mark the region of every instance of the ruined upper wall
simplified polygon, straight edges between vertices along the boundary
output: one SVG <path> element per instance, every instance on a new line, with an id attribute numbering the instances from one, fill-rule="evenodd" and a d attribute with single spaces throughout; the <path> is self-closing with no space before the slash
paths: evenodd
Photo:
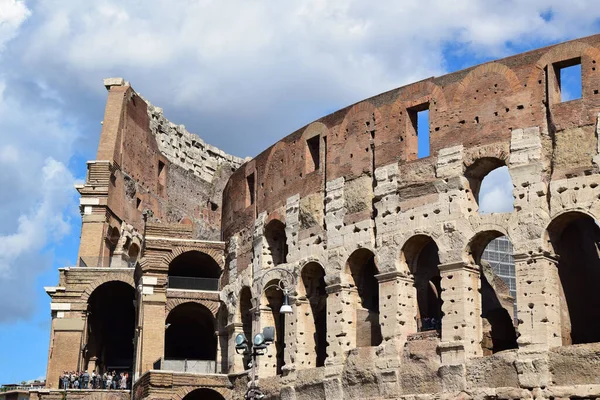
<path id="1" fill-rule="evenodd" d="M 133 90 L 131 86 L 121 78 L 110 78 L 105 80 L 108 96 L 96 161 L 91 163 L 86 186 L 106 185 L 106 205 L 108 209 L 87 210 L 91 213 L 106 213 L 109 225 L 114 229 L 125 223 L 141 233 L 143 229 L 143 212 L 148 210 L 151 219 L 169 223 L 181 223 L 194 225 L 194 239 L 219 240 L 222 196 L 223 189 L 230 175 L 243 162 L 240 158 L 232 156 L 204 142 L 197 136 L 188 132 L 183 126 L 174 124 L 165 118 L 161 109 L 152 105 Z M 82 238 L 82 248 L 86 247 L 88 243 L 85 226 Z M 82 189 L 83 197 L 92 193 L 87 189 Z M 98 235 L 95 229 L 89 233 L 90 238 Z M 98 167 L 108 161 L 107 167 Z"/>
<path id="2" fill-rule="evenodd" d="M 596 150 L 595 123 L 600 107 L 600 74 L 596 67 L 600 59 L 600 36 L 596 35 L 487 63 L 440 77 L 431 78 L 383 93 L 328 115 L 302 128 L 281 140 L 244 165 L 231 177 L 225 190 L 226 201 L 223 214 L 223 235 L 226 240 L 234 234 L 251 230 L 256 216 L 264 212 L 271 218 L 285 219 L 284 211 L 288 197 L 299 195 L 309 209 L 320 204 L 321 216 L 314 224 L 301 225 L 299 229 L 314 234 L 326 231 L 323 213 L 325 184 L 342 178 L 357 195 L 345 201 L 344 224 L 367 219 L 374 212 L 370 204 L 375 192 L 371 181 L 378 167 L 395 164 L 399 166 L 398 192 L 402 200 L 415 199 L 415 206 L 427 202 L 428 195 L 435 195 L 436 166 L 440 150 L 464 146 L 464 169 L 481 157 L 493 157 L 504 161 L 510 152 L 511 132 L 520 128 L 539 127 L 542 137 L 542 153 L 545 165 L 543 181 L 580 174 L 597 169 L 592 160 Z M 579 61 L 582 69 L 582 99 L 561 102 L 557 69 Z M 417 158 L 417 133 L 414 126 L 415 112 L 429 107 L 430 157 Z M 320 144 L 320 169 L 314 170 L 307 141 L 316 136 Z M 240 256 L 244 263 L 250 258 L 250 237 L 244 234 Z M 247 177 L 254 179 L 254 193 L 251 197 Z M 581 144 L 575 147 L 571 145 L 574 141 Z M 300 216 L 304 210 L 300 203 Z"/>

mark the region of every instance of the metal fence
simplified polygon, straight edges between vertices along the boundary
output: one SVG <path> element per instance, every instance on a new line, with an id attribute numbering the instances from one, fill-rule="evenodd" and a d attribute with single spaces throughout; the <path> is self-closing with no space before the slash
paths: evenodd
<path id="1" fill-rule="evenodd" d="M 175 289 L 197 290 L 212 291 L 219 291 L 219 279 L 213 278 L 200 278 L 190 277 L 170 276 L 168 279 L 168 287 Z"/>

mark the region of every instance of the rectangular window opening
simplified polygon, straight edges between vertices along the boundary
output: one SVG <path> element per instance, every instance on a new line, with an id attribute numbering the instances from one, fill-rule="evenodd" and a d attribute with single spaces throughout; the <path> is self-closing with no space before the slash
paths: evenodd
<path id="1" fill-rule="evenodd" d="M 582 78 L 581 59 L 578 58 L 554 64 L 554 68 L 556 79 L 557 88 L 556 88 L 559 95 L 560 102 L 563 102 L 580 99 L 582 98 Z"/>
<path id="2" fill-rule="evenodd" d="M 255 200 L 255 180 L 254 173 L 251 174 L 246 177 L 247 183 L 247 190 L 248 194 L 247 199 L 247 206 L 252 205 L 254 204 Z"/>
<path id="3" fill-rule="evenodd" d="M 309 167 L 308 172 L 312 172 L 320 169 L 320 136 L 314 136 L 306 141 L 309 154 L 310 154 Z"/>
<path id="4" fill-rule="evenodd" d="M 429 103 L 425 103 L 410 109 L 408 111 L 416 139 L 417 149 L 417 158 L 424 158 L 430 156 L 430 135 L 429 112 Z"/>

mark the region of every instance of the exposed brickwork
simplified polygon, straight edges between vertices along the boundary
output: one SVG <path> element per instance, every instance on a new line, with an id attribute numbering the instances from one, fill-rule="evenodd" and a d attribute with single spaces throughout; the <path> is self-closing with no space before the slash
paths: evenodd
<path id="1" fill-rule="evenodd" d="M 106 283 L 119 282 L 136 293 L 135 399 L 182 398 L 197 388 L 209 388 L 225 398 L 241 398 L 247 386 L 243 363 L 232 342 L 237 332 L 256 333 L 269 324 L 276 327 L 276 342 L 257 364 L 261 387 L 274 398 L 290 399 L 391 398 L 531 398 L 600 397 L 600 382 L 597 377 L 600 316 L 593 283 L 600 279 L 597 249 L 600 233 L 595 223 L 600 217 L 600 70 L 600 36 L 592 36 L 499 60 L 440 77 L 431 78 L 377 95 L 324 117 L 287 136 L 250 161 L 243 162 L 209 146 L 180 126 L 167 122 L 160 109 L 149 104 L 120 79 L 106 81 L 109 93 L 97 161 L 89 163 L 89 177 L 81 187 L 83 220 L 80 256 L 111 268 L 72 268 L 62 270 L 58 287 L 51 288 L 53 321 L 48 376 L 50 388 L 61 369 L 76 369 L 84 352 L 66 343 L 85 340 L 90 297 Z M 152 370 L 165 355 L 169 314 L 188 303 L 199 303 L 212 319 L 207 325 L 218 338 L 215 375 Z M 499 166 L 507 166 L 513 183 L 514 212 L 479 214 L 479 193 L 483 177 Z M 515 300 L 480 257 L 491 239 L 505 235 L 513 243 L 517 286 Z M 192 274 L 215 268 L 221 273 L 218 292 L 171 287 L 171 270 L 179 258 L 194 253 L 203 256 L 187 270 Z M 560 103 L 559 68 L 581 61 L 583 98 Z M 429 109 L 430 157 L 419 158 L 415 113 Z M 268 286 L 279 282 L 289 286 L 294 314 L 280 317 L 281 293 Z M 518 324 L 512 325 L 512 304 L 516 299 Z"/>

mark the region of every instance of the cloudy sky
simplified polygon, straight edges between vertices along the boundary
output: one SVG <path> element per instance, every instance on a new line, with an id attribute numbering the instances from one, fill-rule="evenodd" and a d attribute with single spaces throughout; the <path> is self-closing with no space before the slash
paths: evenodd
<path id="1" fill-rule="evenodd" d="M 252 0 L 95 0 L 0 0 L 0 344 L 0 384 L 44 376 L 49 338 L 49 301 L 41 287 L 57 284 L 57 268 L 75 263 L 80 222 L 73 184 L 85 175 L 85 160 L 94 159 L 106 95 L 101 79 L 117 75 L 130 81 L 137 91 L 164 109 L 167 117 L 226 151 L 239 156 L 255 155 L 278 139 L 317 118 L 359 100 L 410 82 L 541 46 L 599 32 L 600 8 L 595 0 L 405 0 L 401 1 L 331 0 L 256 1 Z M 504 199 L 511 189 L 501 177 L 482 200 L 488 210 L 508 206 Z"/>

